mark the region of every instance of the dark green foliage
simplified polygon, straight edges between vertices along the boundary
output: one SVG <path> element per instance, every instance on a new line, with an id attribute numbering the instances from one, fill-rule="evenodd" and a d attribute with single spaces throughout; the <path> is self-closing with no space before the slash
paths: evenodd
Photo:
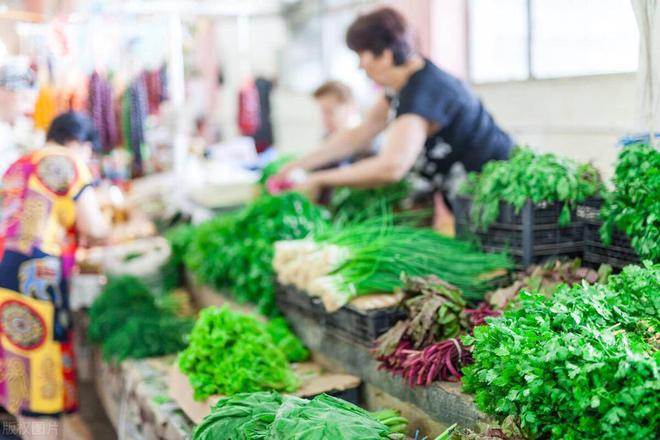
<path id="1" fill-rule="evenodd" d="M 607 196 L 600 216 L 606 221 L 601 229 L 601 235 L 605 244 L 610 244 L 614 227 L 618 228 L 630 237 L 632 246 L 642 259 L 650 259 L 655 262 L 660 261 L 660 152 L 648 145 L 636 145 L 625 148 L 620 154 L 614 178 L 615 191 Z"/>
<path id="2" fill-rule="evenodd" d="M 132 316 L 137 313 L 147 315 L 153 314 L 157 309 L 155 298 L 141 279 L 131 276 L 122 276 L 110 279 L 100 296 L 94 302 L 89 311 L 90 324 L 88 330 L 88 338 L 95 343 L 101 343 L 113 332 L 120 327 Z"/>
<path id="3" fill-rule="evenodd" d="M 190 344 L 179 356 L 178 364 L 181 371 L 187 375 L 194 390 L 194 398 L 202 400 L 214 394 L 232 395 L 237 393 L 270 390 L 291 392 L 297 388 L 298 382 L 283 351 L 274 343 L 264 324 L 252 316 L 235 313 L 226 306 L 222 308 L 211 307 L 202 310 L 189 338 Z"/>
<path id="4" fill-rule="evenodd" d="M 184 284 L 183 272 L 184 256 L 193 235 L 194 227 L 190 225 L 180 225 L 168 231 L 165 236 L 171 247 L 171 256 L 163 268 L 163 286 L 165 291 L 169 291 L 181 286 Z"/>
<path id="5" fill-rule="evenodd" d="M 159 314 L 154 316 L 137 314 L 130 318 L 121 326 L 110 334 L 103 343 L 103 354 L 105 359 L 109 360 L 120 361 L 131 358 L 138 359 L 161 356 L 176 353 L 184 349 L 187 344 L 187 337 L 191 330 L 194 322 L 191 318 L 181 318 L 167 314 L 163 316 Z"/>
<path id="6" fill-rule="evenodd" d="M 171 307 L 168 297 L 156 298 L 138 277 L 124 276 L 111 279 L 102 293 L 95 301 L 89 311 L 90 323 L 88 330 L 88 336 L 91 341 L 102 345 L 103 356 L 106 360 L 119 361 L 130 358 L 137 359 L 176 353 L 185 347 L 187 335 L 192 327 L 192 319 L 177 317 Z"/>
<path id="7" fill-rule="evenodd" d="M 220 400 L 205 419 L 196 428 L 193 434 L 193 440 L 236 440 L 240 439 L 281 440 L 374 440 L 403 438 L 362 409 L 350 403 L 323 394 L 309 400 L 291 396 L 285 396 L 271 392 L 259 392 L 257 393 L 244 393 Z"/>
<path id="8" fill-rule="evenodd" d="M 489 320 L 489 325 L 475 328 L 473 337 L 464 338 L 465 342 L 473 345 L 474 364 L 464 370 L 464 390 L 474 393 L 477 406 L 484 412 L 501 420 L 514 415 L 531 439 L 651 439 L 660 431 L 660 402 L 657 397 L 660 391 L 659 352 L 649 341 L 658 336 L 659 318 L 660 265 L 643 268 L 628 266 L 620 276 L 611 276 L 607 285 L 562 287 L 550 298 L 522 293 L 520 308 L 505 312 L 502 318 Z"/>
<path id="9" fill-rule="evenodd" d="M 306 360 L 309 358 L 310 354 L 301 341 L 291 330 L 285 318 L 279 317 L 271 320 L 267 325 L 267 330 L 278 348 L 280 348 L 285 354 L 289 362 L 301 362 Z"/>
<path id="10" fill-rule="evenodd" d="M 239 212 L 223 215 L 199 226 L 195 229 L 184 259 L 187 267 L 197 276 L 199 280 L 221 290 L 228 289 L 240 302 L 251 302 L 257 304 L 261 313 L 272 316 L 277 313 L 274 296 L 272 260 L 275 240 L 302 239 L 312 232 L 325 228 L 329 217 L 329 213 L 314 205 L 299 193 L 286 193 L 278 196 L 265 195 Z"/>
<path id="11" fill-rule="evenodd" d="M 597 171 L 591 164 L 579 164 L 569 159 L 558 157 L 552 154 L 537 154 L 527 148 L 516 148 L 508 161 L 493 161 L 486 164 L 480 173 L 470 173 L 461 192 L 473 198 L 471 216 L 474 223 L 483 229 L 495 222 L 499 214 L 500 202 L 506 202 L 512 205 L 518 210 L 522 209 L 527 200 L 537 203 L 544 202 L 563 202 L 563 209 L 559 221 L 562 225 L 570 222 L 570 209 L 587 198 L 598 194 L 602 185 Z"/>

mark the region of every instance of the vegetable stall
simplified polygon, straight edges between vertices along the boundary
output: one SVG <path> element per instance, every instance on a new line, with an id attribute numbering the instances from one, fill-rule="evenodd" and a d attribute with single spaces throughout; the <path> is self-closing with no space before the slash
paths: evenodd
<path id="1" fill-rule="evenodd" d="M 157 414 L 175 408 L 187 423 L 178 427 L 180 435 L 200 440 L 245 438 L 254 439 L 505 439 L 509 440 L 651 438 L 659 431 L 660 266 L 653 240 L 657 233 L 657 153 L 638 145 L 622 152 L 611 192 L 591 166 L 521 148 L 510 161 L 489 163 L 480 174 L 471 175 L 456 203 L 458 238 L 443 236 L 428 227 L 424 210 L 407 211 L 401 200 L 408 187 L 402 184 L 388 192 L 341 191 L 329 209 L 315 205 L 300 193 L 262 194 L 245 206 L 202 223 L 180 225 L 164 233 L 172 252 L 162 267 L 162 286 L 156 287 L 135 276 L 112 277 L 89 311 L 88 339 L 99 346 L 99 362 L 104 375 L 128 374 L 125 369 L 159 371 L 159 398 L 141 396 L 148 391 L 124 381 L 120 393 L 153 408 L 136 408 L 133 414 Z M 589 235 L 597 228 L 600 248 L 607 250 L 613 233 L 626 235 L 634 258 L 622 265 L 588 257 L 595 246 Z M 161 431 L 174 428 L 163 422 Z M 631 172 L 634 163 L 642 172 Z"/>

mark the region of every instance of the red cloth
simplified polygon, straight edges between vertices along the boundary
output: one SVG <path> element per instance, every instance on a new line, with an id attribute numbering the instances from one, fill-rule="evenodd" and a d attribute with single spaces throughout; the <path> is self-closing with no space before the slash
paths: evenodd
<path id="1" fill-rule="evenodd" d="M 249 81 L 239 90 L 238 121 L 239 130 L 243 136 L 251 136 L 255 134 L 259 127 L 260 121 L 260 107 L 258 90 L 255 85 L 254 81 Z"/>

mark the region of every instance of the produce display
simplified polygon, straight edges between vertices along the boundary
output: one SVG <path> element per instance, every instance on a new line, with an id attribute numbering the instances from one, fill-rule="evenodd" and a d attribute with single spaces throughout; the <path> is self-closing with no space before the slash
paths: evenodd
<path id="1" fill-rule="evenodd" d="M 534 203 L 549 202 L 561 202 L 563 206 L 559 220 L 560 225 L 569 224 L 571 217 L 571 208 L 575 208 L 576 204 L 598 194 L 602 186 L 598 172 L 591 164 L 580 164 L 572 160 L 551 154 L 537 154 L 527 148 L 516 148 L 508 161 L 492 161 L 486 164 L 480 173 L 470 173 L 467 180 L 461 189 L 461 193 L 472 197 L 471 220 L 483 230 L 496 221 L 500 211 L 500 202 L 510 203 L 519 211 L 529 199 Z"/>
<path id="2" fill-rule="evenodd" d="M 503 254 L 485 254 L 477 250 L 472 244 L 445 237 L 432 230 L 394 224 L 391 218 L 381 217 L 315 234 L 309 239 L 276 243 L 273 264 L 281 283 L 295 285 L 311 295 L 320 297 L 328 311 L 335 311 L 357 296 L 374 293 L 389 293 L 404 285 L 400 275 L 421 276 L 433 274 L 460 288 L 466 301 L 475 303 L 483 299 L 485 293 L 493 288 L 492 278 L 511 268 L 512 262 Z"/>
<path id="3" fill-rule="evenodd" d="M 257 304 L 261 313 L 272 316 L 277 313 L 274 297 L 272 258 L 274 252 L 273 245 L 278 240 L 301 239 L 312 233 L 326 228 L 329 218 L 328 213 L 297 193 L 286 193 L 278 196 L 264 195 L 240 211 L 220 216 L 195 228 L 185 254 L 184 260 L 187 267 L 197 276 L 198 280 L 221 290 L 225 289 L 242 302 L 251 302 Z"/>
<path id="4" fill-rule="evenodd" d="M 400 430 L 404 420 L 393 413 L 372 414 L 348 402 L 322 394 L 311 400 L 290 396 L 284 396 L 274 392 L 260 392 L 258 393 L 242 393 L 219 401 L 211 412 L 194 431 L 193 440 L 224 440 L 247 439 L 282 440 L 352 440 L 405 439 L 405 435 L 392 429 Z M 389 419 L 397 423 L 392 428 L 385 424 Z"/>
<path id="5" fill-rule="evenodd" d="M 88 336 L 91 341 L 102 345 L 103 356 L 107 360 L 120 361 L 131 358 L 136 359 L 158 356 L 176 353 L 184 348 L 193 323 L 191 318 L 177 316 L 174 306 L 176 302 L 167 297 L 156 298 L 139 278 L 129 276 L 111 279 L 102 293 L 95 301 L 89 311 L 90 323 L 88 330 Z"/>
<path id="6" fill-rule="evenodd" d="M 374 353 L 380 364 L 380 368 L 402 376 L 410 386 L 428 385 L 436 381 L 457 380 L 461 378 L 461 368 L 471 362 L 470 350 L 457 338 L 462 334 L 472 331 L 475 326 L 485 324 L 484 316 L 498 316 L 500 312 L 494 311 L 484 303 L 477 309 L 466 309 L 459 289 L 433 276 L 407 278 L 404 289 L 405 297 L 404 305 L 407 309 L 408 319 L 400 321 L 378 339 Z"/>
<path id="7" fill-rule="evenodd" d="M 474 393 L 477 408 L 500 420 L 515 416 L 527 438 L 570 439 L 654 439 L 660 431 L 660 381 L 658 347 L 660 316 L 660 265 L 645 267 L 629 266 L 619 275 L 611 276 L 607 284 L 561 286 L 549 299 L 542 295 L 521 293 L 520 307 L 505 312 L 501 318 L 490 319 L 487 326 L 475 327 L 473 337 L 463 337 L 464 342 L 473 348 L 474 364 L 464 369 L 463 385 L 466 391 Z"/>
<path id="8" fill-rule="evenodd" d="M 203 400 L 214 394 L 231 396 L 236 393 L 270 390 L 292 392 L 298 387 L 298 380 L 290 367 L 286 353 L 274 342 L 265 325 L 252 316 L 236 313 L 225 306 L 221 308 L 210 307 L 201 311 L 189 338 L 189 346 L 179 354 L 178 365 L 181 371 L 187 375 L 194 392 L 195 399 Z"/>
<path id="9" fill-rule="evenodd" d="M 330 200 L 330 208 L 337 221 L 345 222 L 368 219 L 372 217 L 376 217 L 388 212 L 392 212 L 401 206 L 402 201 L 411 194 L 411 184 L 406 180 L 402 180 L 380 188 L 368 189 L 358 189 L 347 187 L 343 187 L 335 189 Z"/>
<path id="10" fill-rule="evenodd" d="M 631 238 L 631 245 L 642 259 L 649 259 L 656 262 L 660 259 L 660 199 L 660 151 L 648 145 L 632 145 L 622 150 L 617 163 L 614 179 L 615 190 L 606 197 L 601 213 L 604 223 L 601 229 L 601 235 L 605 244 L 611 244 L 613 230 L 615 226 Z"/>

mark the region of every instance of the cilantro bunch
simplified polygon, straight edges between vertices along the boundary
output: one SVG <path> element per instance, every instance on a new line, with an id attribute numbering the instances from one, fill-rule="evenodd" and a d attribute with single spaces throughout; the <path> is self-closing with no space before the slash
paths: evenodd
<path id="1" fill-rule="evenodd" d="M 560 288 L 551 298 L 527 293 L 521 294 L 521 308 L 505 312 L 501 318 L 489 320 L 489 325 L 475 328 L 473 337 L 466 337 L 463 341 L 474 346 L 474 364 L 464 369 L 464 386 L 466 391 L 475 393 L 475 402 L 481 410 L 501 420 L 514 415 L 530 438 L 571 439 L 652 439 L 660 428 L 660 402 L 657 397 L 660 391 L 659 354 L 651 342 L 656 338 L 660 322 L 660 265 L 642 267 L 628 266 L 621 275 L 611 277 L 607 285 L 578 285 Z"/>
<path id="2" fill-rule="evenodd" d="M 529 199 L 534 203 L 549 202 L 560 202 L 564 205 L 558 223 L 564 225 L 570 222 L 570 211 L 577 203 L 597 194 L 602 186 L 598 172 L 591 164 L 580 164 L 572 160 L 550 154 L 537 154 L 528 148 L 516 148 L 508 161 L 493 161 L 486 164 L 480 173 L 471 172 L 461 190 L 462 194 L 472 196 L 473 202 L 470 215 L 473 222 L 483 230 L 497 220 L 500 208 L 500 202 L 505 202 L 514 206 L 519 211 Z"/>
<path id="3" fill-rule="evenodd" d="M 166 232 L 165 237 L 170 245 L 171 249 L 171 253 L 170 257 L 162 269 L 164 291 L 168 291 L 174 289 L 184 284 L 183 273 L 184 257 L 187 247 L 191 240 L 194 232 L 194 227 L 190 225 L 180 225 Z"/>
<path id="4" fill-rule="evenodd" d="M 186 374 L 194 390 L 195 399 L 203 400 L 214 394 L 232 395 L 237 393 L 270 390 L 290 392 L 298 388 L 298 380 L 290 368 L 286 355 L 276 344 L 264 325 L 254 317 L 234 312 L 225 305 L 222 309 L 212 307 L 202 310 L 190 336 L 189 346 L 179 354 L 178 364 L 181 371 Z"/>
<path id="5" fill-rule="evenodd" d="M 220 289 L 226 289 L 241 302 L 251 302 L 257 304 L 261 313 L 268 315 L 276 314 L 272 262 L 275 241 L 305 238 L 308 234 L 326 228 L 329 218 L 329 214 L 298 193 L 286 193 L 278 196 L 264 195 L 240 211 L 220 216 L 199 226 L 194 230 L 184 258 L 186 266 L 203 282 Z"/>
<path id="6" fill-rule="evenodd" d="M 615 189 L 606 199 L 601 213 L 604 223 L 601 229 L 601 234 L 604 244 L 611 244 L 614 227 L 618 228 L 630 237 L 632 246 L 642 259 L 660 260 L 660 197 L 660 152 L 651 146 L 645 145 L 634 145 L 626 148 L 621 152 L 617 164 L 614 180 Z"/>

